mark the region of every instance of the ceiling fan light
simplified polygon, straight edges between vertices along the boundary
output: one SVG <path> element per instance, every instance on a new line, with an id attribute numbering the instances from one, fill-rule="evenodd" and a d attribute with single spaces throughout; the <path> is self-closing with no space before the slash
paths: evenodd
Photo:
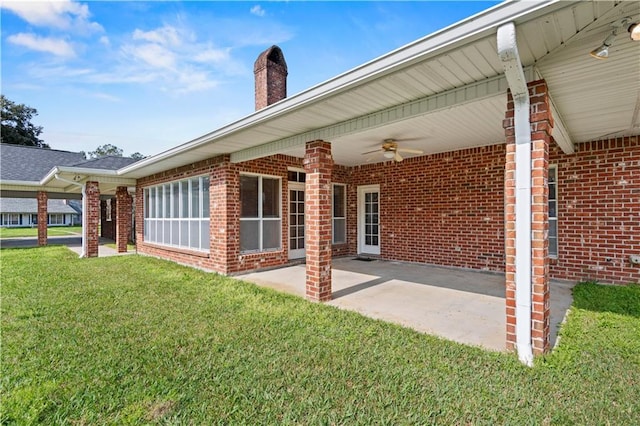
<path id="1" fill-rule="evenodd" d="M 609 55 L 609 50 L 608 52 L 609 46 L 603 45 L 591 51 L 590 54 L 593 58 L 603 60 L 603 59 L 607 59 Z"/>
<path id="2" fill-rule="evenodd" d="M 388 159 L 393 159 L 395 156 L 395 152 L 393 151 L 388 150 L 383 153 L 383 156 Z"/>
<path id="3" fill-rule="evenodd" d="M 632 23 L 628 28 L 628 33 L 629 31 L 631 40 L 636 41 L 640 41 L 640 24 L 638 23 Z"/>

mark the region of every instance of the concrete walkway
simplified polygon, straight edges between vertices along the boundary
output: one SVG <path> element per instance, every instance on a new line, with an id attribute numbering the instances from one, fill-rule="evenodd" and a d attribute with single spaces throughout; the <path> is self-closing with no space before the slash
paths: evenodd
<path id="1" fill-rule="evenodd" d="M 49 237 L 47 240 L 48 245 L 64 245 L 73 251 L 80 255 L 82 250 L 82 237 L 77 235 L 71 235 L 69 236 L 63 236 Z M 33 237 L 21 237 L 17 238 L 8 238 L 0 239 L 0 248 L 21 248 L 38 247 L 37 238 Z M 116 249 L 105 246 L 115 241 L 106 238 L 100 238 L 98 250 L 99 257 L 114 256 L 131 254 L 136 252 L 131 251 L 124 253 L 118 253 Z"/>
<path id="2" fill-rule="evenodd" d="M 498 351 L 504 351 L 506 334 L 504 274 L 378 260 L 362 261 L 351 258 L 333 259 L 333 299 L 326 304 L 358 312 L 366 316 L 391 322 L 423 332 L 458 342 Z M 296 265 L 278 269 L 241 275 L 236 277 L 256 284 L 304 297 L 305 293 L 305 265 Z M 556 340 L 558 328 L 572 302 L 572 284 L 553 281 L 551 285 L 551 324 L 552 346 Z"/>

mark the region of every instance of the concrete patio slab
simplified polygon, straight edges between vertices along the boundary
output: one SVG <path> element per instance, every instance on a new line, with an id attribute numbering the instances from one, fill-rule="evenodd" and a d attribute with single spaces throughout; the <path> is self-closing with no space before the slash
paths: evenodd
<path id="1" fill-rule="evenodd" d="M 458 342 L 498 351 L 505 350 L 505 313 L 504 274 L 378 260 L 362 261 L 351 258 L 333 259 L 333 299 L 326 304 L 361 313 L 366 316 L 391 322 L 423 332 Z M 305 265 L 295 265 L 289 267 L 240 275 L 236 277 L 262 286 L 305 297 Z M 553 281 L 551 291 L 551 324 L 552 346 L 556 339 L 558 328 L 572 302 L 571 284 Z"/>

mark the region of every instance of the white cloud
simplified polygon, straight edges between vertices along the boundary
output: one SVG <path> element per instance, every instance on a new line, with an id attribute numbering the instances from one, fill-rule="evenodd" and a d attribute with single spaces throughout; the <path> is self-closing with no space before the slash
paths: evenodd
<path id="1" fill-rule="evenodd" d="M 174 69 L 176 61 L 176 54 L 168 49 L 160 45 L 151 43 L 146 43 L 141 45 L 128 45 L 123 48 L 124 53 L 136 60 L 141 61 L 154 68 Z"/>
<path id="2" fill-rule="evenodd" d="M 78 33 L 86 33 L 101 32 L 105 30 L 99 23 L 90 21 L 91 14 L 87 5 L 67 0 L 58 0 L 54 1 L 3 1 L 0 5 L 3 8 L 12 12 L 33 26 L 50 27 L 62 30 L 72 30 Z"/>
<path id="3" fill-rule="evenodd" d="M 198 53 L 194 56 L 194 60 L 198 62 L 207 63 L 219 63 L 230 59 L 230 53 L 229 49 L 219 49 L 209 48 Z"/>
<path id="4" fill-rule="evenodd" d="M 68 58 L 75 57 L 76 55 L 75 51 L 70 43 L 62 39 L 50 37 L 41 37 L 35 34 L 21 33 L 8 36 L 8 41 L 14 44 L 22 46 L 35 51 L 50 53 L 57 56 Z"/>
<path id="5" fill-rule="evenodd" d="M 109 47 L 111 44 L 110 39 L 106 36 L 101 36 L 99 40 L 99 42 L 105 46 Z"/>
<path id="6" fill-rule="evenodd" d="M 262 17 L 265 16 L 266 11 L 259 5 L 255 5 L 250 9 L 250 13 L 254 15 Z"/>
<path id="7" fill-rule="evenodd" d="M 133 33 L 132 38 L 135 40 L 142 40 L 153 43 L 157 43 L 157 44 L 176 47 L 182 45 L 184 38 L 192 39 L 190 36 L 185 36 L 184 32 L 172 26 L 166 25 L 165 26 L 151 31 L 143 31 L 137 28 Z"/>

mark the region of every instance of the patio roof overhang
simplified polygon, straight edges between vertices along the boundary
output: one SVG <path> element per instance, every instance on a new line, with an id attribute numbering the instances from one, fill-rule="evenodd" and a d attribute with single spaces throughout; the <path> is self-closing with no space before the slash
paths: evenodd
<path id="1" fill-rule="evenodd" d="M 632 42 L 625 32 L 620 32 L 606 61 L 594 60 L 588 53 L 610 33 L 612 22 L 627 16 L 640 21 L 640 2 L 578 2 L 548 1 L 544 2 L 506 2 L 435 33 L 194 140 L 119 170 L 117 176 L 138 178 L 214 156 L 228 154 L 235 163 L 278 153 L 304 157 L 304 142 L 317 139 L 330 140 L 335 163 L 349 166 L 385 160 L 382 156 L 372 159 L 362 153 L 377 149 L 386 138 L 395 138 L 406 148 L 418 149 L 428 154 L 504 142 L 503 120 L 506 107 L 507 86 L 496 47 L 497 26 L 514 21 L 527 80 L 545 79 L 550 90 L 555 121 L 553 137 L 566 154 L 572 152 L 576 143 L 608 137 L 640 134 L 640 60 L 640 43 Z"/>

